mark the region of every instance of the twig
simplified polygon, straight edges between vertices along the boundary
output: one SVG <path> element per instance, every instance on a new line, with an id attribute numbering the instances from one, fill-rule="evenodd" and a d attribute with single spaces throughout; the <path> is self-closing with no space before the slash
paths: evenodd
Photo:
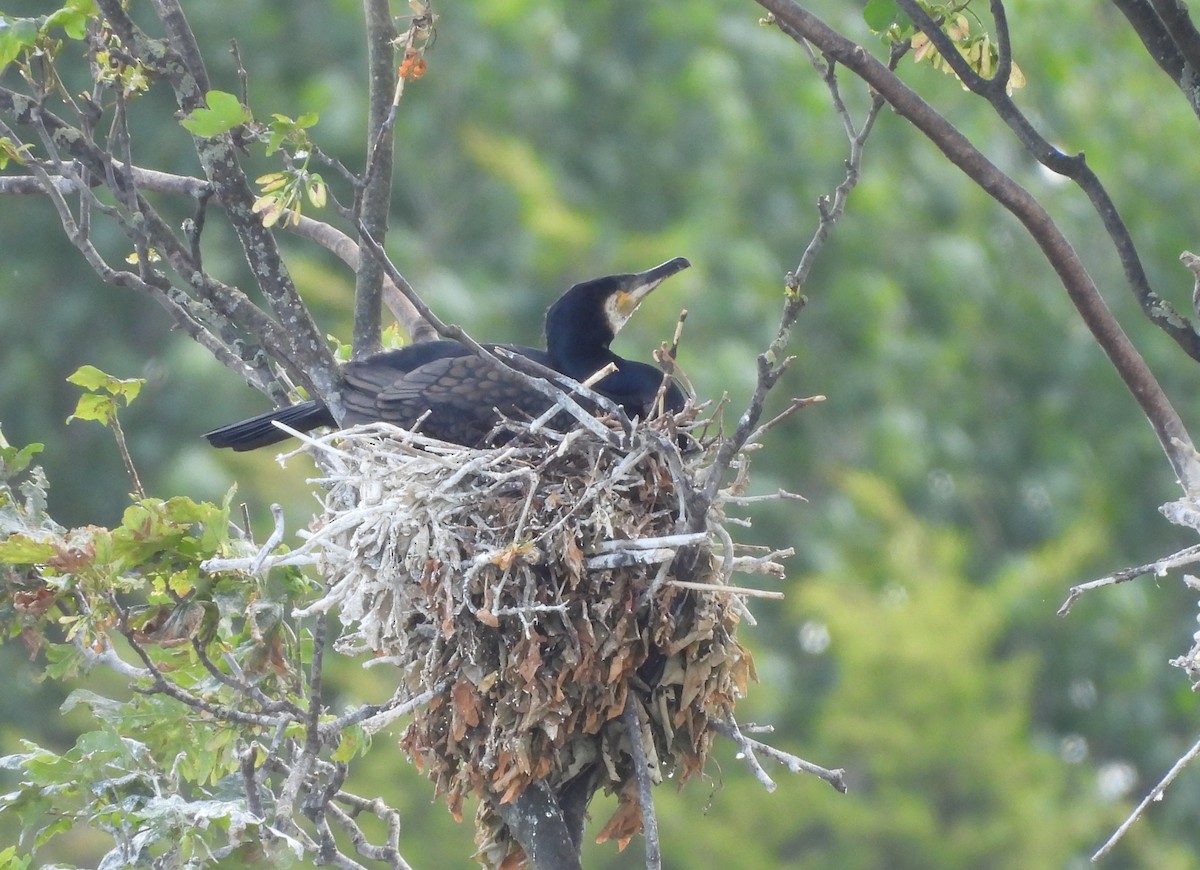
<path id="1" fill-rule="evenodd" d="M 328 615 L 319 611 L 314 617 L 312 651 L 309 669 L 309 705 L 304 717 L 305 736 L 300 754 L 280 791 L 277 801 L 278 813 L 281 818 L 294 824 L 293 817 L 297 800 L 305 781 L 317 760 L 321 746 L 320 715 L 324 699 L 322 690 L 323 676 L 323 663 L 327 633 Z"/>
<path id="2" fill-rule="evenodd" d="M 321 725 L 323 738 L 331 737 L 348 727 L 359 724 L 370 733 L 376 733 L 401 718 L 408 715 L 420 707 L 426 705 L 449 686 L 450 680 L 442 680 L 424 693 L 403 701 L 399 694 L 384 704 L 378 705 L 366 705 L 353 712 Z"/>
<path id="3" fill-rule="evenodd" d="M 756 753 L 760 753 L 766 757 L 783 765 L 792 773 L 810 773 L 826 781 L 839 792 L 846 793 L 845 771 L 841 769 L 827 769 L 748 737 L 733 719 L 727 721 L 713 719 L 709 722 L 715 730 L 734 741 L 744 755 L 743 759 L 750 768 L 769 791 L 773 791 L 776 785 L 757 761 Z"/>
<path id="4" fill-rule="evenodd" d="M 1118 584 L 1143 576 L 1151 574 L 1161 577 L 1170 570 L 1200 561 L 1200 545 L 1194 545 L 1181 551 L 1148 564 L 1124 569 L 1099 579 L 1072 586 L 1067 598 L 1057 611 L 1057 615 L 1066 616 L 1080 597 L 1084 594 L 1095 589 Z"/>
<path id="5" fill-rule="evenodd" d="M 120 454 L 134 489 L 135 494 L 139 500 L 144 500 L 146 495 L 128 446 L 123 429 L 117 417 L 113 415 L 110 421 Z"/>
<path id="6" fill-rule="evenodd" d="M 258 754 L 256 746 L 250 745 L 243 748 L 238 751 L 239 766 L 247 799 L 247 808 L 254 817 L 262 821 L 266 820 L 257 773 L 257 760 Z"/>
<path id="7" fill-rule="evenodd" d="M 224 705 L 214 704 L 188 692 L 178 685 L 168 680 L 141 644 L 136 639 L 130 629 L 121 631 L 133 650 L 142 660 L 152 681 L 149 687 L 134 687 L 134 691 L 144 694 L 164 694 L 191 708 L 205 713 L 219 720 L 240 724 L 267 728 L 275 726 L 279 721 L 279 716 L 271 716 L 244 712 Z"/>
<path id="8" fill-rule="evenodd" d="M 369 860 L 381 861 L 394 870 L 411 870 L 410 866 L 403 858 L 398 849 L 400 826 L 400 816 L 398 812 L 386 806 L 381 800 L 367 801 L 339 791 L 332 799 L 344 802 L 352 806 L 357 811 L 371 811 L 384 820 L 388 827 L 387 845 L 377 846 L 369 842 L 365 834 L 352 816 L 330 801 L 324 805 L 325 812 L 340 826 L 346 831 L 356 852 Z"/>
<path id="9" fill-rule="evenodd" d="M 801 409 L 817 403 L 823 402 L 827 399 L 823 394 L 805 398 L 793 398 L 785 410 L 757 428 L 747 439 L 747 443 L 752 444 L 758 442 L 766 432 L 778 425 Z"/>
<path id="10" fill-rule="evenodd" d="M 227 558 L 225 559 L 215 558 L 203 561 L 200 566 L 201 570 L 209 574 L 224 572 L 233 572 L 252 573 L 256 571 L 267 571 L 279 567 L 302 567 L 317 564 L 318 558 L 300 550 L 296 550 L 289 553 L 260 559 L 260 554 L 248 557 Z"/>
<path id="11" fill-rule="evenodd" d="M 276 239 L 252 208 L 255 196 L 241 165 L 240 157 L 232 135 L 227 133 L 211 138 L 193 137 L 196 153 L 219 202 L 235 232 L 254 277 L 280 323 L 289 324 L 286 359 L 294 375 L 334 408 L 338 406 L 336 367 L 325 337 L 300 297 L 283 262 Z M 187 113 L 202 105 L 208 84 L 193 36 L 177 0 L 155 0 L 155 7 L 168 34 L 169 43 L 150 38 L 132 21 L 119 0 L 96 0 L 104 16 L 118 30 L 127 52 L 168 79 L 180 109 Z"/>
<path id="12" fill-rule="evenodd" d="M 710 720 L 710 725 L 717 731 L 733 741 L 739 748 L 739 754 L 741 758 L 753 774 L 769 793 L 773 793 L 777 788 L 777 784 L 766 772 L 757 759 L 756 750 L 763 747 L 743 734 L 735 721 L 731 719 L 727 721 L 717 720 Z"/>
<path id="13" fill-rule="evenodd" d="M 662 547 L 677 547 L 703 543 L 707 538 L 706 533 L 695 533 L 691 534 L 681 534 L 626 540 L 610 540 L 601 542 L 595 545 L 594 550 L 599 553 L 603 553 L 628 550 L 656 549 Z"/>
<path id="14" fill-rule="evenodd" d="M 330 224 L 302 215 L 298 217 L 286 210 L 277 226 L 291 233 L 314 242 L 331 252 L 351 268 L 357 270 L 361 261 L 359 246 L 350 236 Z M 203 179 L 132 166 L 114 161 L 113 167 L 127 173 L 140 190 L 189 197 L 198 201 L 205 200 L 212 195 L 212 186 Z M 437 334 L 411 304 L 406 296 L 415 292 L 405 280 L 406 291 L 402 290 L 386 275 L 383 282 L 383 301 L 414 343 L 432 340 Z M 33 175 L 0 176 L 0 195 L 46 195 L 44 181 Z M 87 187 L 78 179 L 70 175 L 70 166 L 43 165 L 54 188 L 64 195 L 79 193 Z M 192 257 L 199 269 L 199 260 L 193 243 Z"/>
<path id="15" fill-rule="evenodd" d="M 686 581 L 668 578 L 664 585 L 668 585 L 693 590 L 712 593 L 733 594 L 776 600 L 781 600 L 786 596 L 782 592 L 758 589 L 727 584 L 720 584 Z"/>
<path id="16" fill-rule="evenodd" d="M 630 754 L 637 783 L 642 822 L 642 831 L 645 842 L 645 857 L 647 870 L 661 870 L 661 848 L 656 814 L 654 809 L 652 783 L 648 767 L 643 735 L 643 719 L 639 702 L 632 692 L 627 695 L 622 717 L 630 747 Z"/>
<path id="17" fill-rule="evenodd" d="M 251 563 L 248 572 L 253 575 L 258 575 L 262 570 L 264 564 L 272 552 L 283 540 L 285 529 L 285 520 L 283 508 L 279 503 L 272 503 L 270 509 L 275 523 L 271 534 Z"/>
<path id="18" fill-rule="evenodd" d="M 786 500 L 794 500 L 804 502 L 808 501 L 804 496 L 780 489 L 773 493 L 754 496 L 726 495 L 723 490 L 719 497 L 720 503 L 727 504 L 744 505 L 767 501 Z"/>
<path id="19" fill-rule="evenodd" d="M 193 636 L 192 647 L 203 667 L 218 682 L 254 700 L 266 714 L 286 713 L 296 719 L 304 714 L 298 707 L 285 697 L 278 700 L 272 700 L 262 690 L 246 681 L 234 657 L 230 653 L 225 654 L 225 662 L 236 672 L 233 677 L 222 672 L 212 660 L 200 639 Z"/>
<path id="20" fill-rule="evenodd" d="M 1155 785 L 1124 822 L 1116 830 L 1109 839 L 1091 858 L 1092 863 L 1097 863 L 1111 851 L 1129 829 L 1145 812 L 1150 804 L 1161 799 L 1167 787 L 1171 784 L 1187 765 L 1200 755 L 1200 741 L 1197 741 L 1183 756 L 1179 758 L 1159 783 Z"/>
<path id="21" fill-rule="evenodd" d="M 109 640 L 104 638 L 101 650 L 96 650 L 92 643 L 87 642 L 83 632 L 79 632 L 72 641 L 75 648 L 90 665 L 101 664 L 110 669 L 120 676 L 133 681 L 152 679 L 154 675 L 150 668 L 139 668 L 125 661 L 115 650 Z"/>
<path id="22" fill-rule="evenodd" d="M 736 456 L 753 437 L 774 425 L 774 421 L 761 428 L 757 427 L 767 396 L 794 359 L 784 355 L 792 329 L 806 303 L 801 291 L 816 259 L 834 226 L 843 214 L 848 197 L 858 182 L 864 147 L 884 102 L 878 94 L 873 96 L 872 103 L 860 128 L 856 126 L 841 98 L 833 60 L 819 61 L 806 40 L 791 32 L 822 76 L 830 93 L 832 102 L 849 139 L 849 153 L 845 164 L 846 174 L 831 197 L 823 197 L 818 204 L 819 219 L 818 224 L 795 269 L 787 275 L 784 303 L 775 337 L 757 360 L 758 370 L 756 388 L 732 435 L 722 445 L 714 462 L 703 482 L 698 504 L 693 506 L 693 523 L 699 522 L 697 513 L 703 514 L 716 496 L 722 480 Z"/>

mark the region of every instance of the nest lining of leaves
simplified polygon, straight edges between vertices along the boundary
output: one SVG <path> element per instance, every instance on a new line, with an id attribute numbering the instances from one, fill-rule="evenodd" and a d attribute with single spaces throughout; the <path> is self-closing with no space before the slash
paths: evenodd
<path id="1" fill-rule="evenodd" d="M 714 734 L 712 720 L 727 720 L 755 674 L 752 659 L 735 635 L 740 621 L 749 618 L 743 594 L 727 584 L 733 569 L 782 575 L 774 556 L 737 556 L 723 527 L 725 499 L 741 495 L 746 483 L 744 455 L 734 482 L 719 494 L 698 534 L 678 535 L 687 519 L 678 474 L 694 476 L 715 457 L 716 444 L 680 455 L 675 426 L 696 424 L 692 408 L 607 438 L 582 427 L 563 433 L 524 431 L 502 448 L 478 449 L 446 444 L 381 423 L 361 426 L 317 442 L 326 474 L 325 511 L 304 549 L 314 552 L 328 591 L 305 612 L 336 610 L 345 628 L 336 649 L 398 667 L 409 698 L 430 693 L 433 700 L 415 711 L 400 746 L 434 783 L 457 819 L 467 794 L 480 795 L 476 837 L 481 861 L 491 867 L 518 868 L 525 858 L 490 802 L 512 802 L 533 781 L 560 793 L 573 784 L 617 794 L 618 808 L 597 839 L 615 839 L 623 847 L 642 825 L 637 775 L 623 713 L 627 703 L 637 704 L 648 777 L 654 783 L 673 777 L 681 784 L 703 770 Z"/>

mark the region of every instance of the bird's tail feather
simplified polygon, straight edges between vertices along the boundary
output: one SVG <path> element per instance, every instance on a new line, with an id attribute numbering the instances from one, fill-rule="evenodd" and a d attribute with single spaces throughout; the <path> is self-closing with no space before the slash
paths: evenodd
<path id="1" fill-rule="evenodd" d="M 333 426 L 335 422 L 327 407 L 322 403 L 315 401 L 306 401 L 269 412 L 210 431 L 204 436 L 212 446 L 219 448 L 231 448 L 236 451 L 246 451 L 281 442 L 290 437 L 287 433 L 273 425 L 276 420 L 295 429 L 306 432 L 321 426 Z"/>

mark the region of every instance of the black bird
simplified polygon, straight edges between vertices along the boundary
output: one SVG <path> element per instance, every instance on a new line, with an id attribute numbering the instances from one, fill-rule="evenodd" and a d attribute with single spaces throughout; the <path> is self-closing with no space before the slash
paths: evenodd
<path id="1" fill-rule="evenodd" d="M 466 446 L 482 446 L 499 421 L 497 410 L 510 418 L 535 418 L 553 404 L 507 368 L 478 355 L 456 341 L 433 341 L 388 351 L 346 364 L 341 371 L 341 396 L 345 409 L 344 426 L 385 420 L 408 429 L 428 410 L 420 429 L 426 435 Z M 603 277 L 573 286 L 548 309 L 545 319 L 546 350 L 512 345 L 483 345 L 490 349 L 503 348 L 582 382 L 611 362 L 617 369 L 592 386 L 595 391 L 621 406 L 627 414 L 644 419 L 651 415 L 665 375 L 656 366 L 623 359 L 610 350 L 610 343 L 644 298 L 665 279 L 691 265 L 685 258 L 675 258 L 644 272 Z M 275 420 L 301 431 L 337 424 L 328 408 L 320 401 L 306 401 L 216 429 L 204 435 L 212 446 L 244 451 L 284 441 L 289 435 L 272 424 Z M 684 405 L 684 393 L 671 381 L 663 393 L 664 408 L 674 412 Z"/>

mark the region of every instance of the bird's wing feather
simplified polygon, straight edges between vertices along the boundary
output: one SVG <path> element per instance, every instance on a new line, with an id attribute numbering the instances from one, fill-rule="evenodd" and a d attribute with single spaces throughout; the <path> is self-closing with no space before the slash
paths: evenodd
<path id="1" fill-rule="evenodd" d="M 347 389 L 344 393 L 347 410 L 366 419 L 384 420 L 409 428 L 426 412 L 430 412 L 420 430 L 433 437 L 468 444 L 480 443 L 499 421 L 495 408 L 507 416 L 533 418 L 550 406 L 550 401 L 528 385 L 507 367 L 473 354 L 433 360 L 407 373 L 394 373 L 386 385 L 374 386 L 384 379 L 375 372 L 346 378 Z"/>

